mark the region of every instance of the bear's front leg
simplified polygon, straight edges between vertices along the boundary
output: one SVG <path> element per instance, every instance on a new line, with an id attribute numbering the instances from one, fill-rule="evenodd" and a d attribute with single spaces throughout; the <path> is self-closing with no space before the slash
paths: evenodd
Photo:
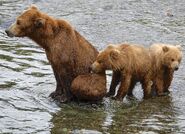
<path id="1" fill-rule="evenodd" d="M 113 99 L 117 100 L 122 101 L 125 96 L 128 92 L 128 90 L 130 86 L 132 76 L 130 74 L 126 74 L 125 77 L 121 77 L 121 84 L 118 90 L 118 93 L 117 94 Z"/>
<path id="2" fill-rule="evenodd" d="M 167 95 L 170 93 L 169 88 L 171 84 L 173 77 L 173 72 L 174 71 L 170 70 L 164 74 L 164 80 L 163 78 L 164 82 L 164 87 L 163 92 L 166 96 Z"/>
<path id="3" fill-rule="evenodd" d="M 158 96 L 163 96 L 164 94 L 163 95 L 164 83 L 163 78 L 161 76 L 157 76 L 155 82 L 155 86 L 157 93 Z"/>
<path id="4" fill-rule="evenodd" d="M 50 94 L 50 97 L 53 98 L 53 99 L 63 103 L 66 102 L 70 101 L 72 99 L 72 95 L 70 91 L 70 86 L 72 81 L 70 77 L 69 79 L 69 76 L 60 75 L 60 74 L 53 69 L 53 71 L 55 76 L 57 87 L 56 85 L 56 90 Z"/>
<path id="5" fill-rule="evenodd" d="M 54 99 L 58 97 L 56 96 L 62 96 L 64 94 L 60 80 L 60 78 L 56 71 L 55 72 L 53 68 L 53 71 L 55 78 L 57 86 L 56 84 L 56 90 L 49 95 L 49 97 L 53 98 Z"/>
<path id="6" fill-rule="evenodd" d="M 112 79 L 109 91 L 106 96 L 108 97 L 113 96 L 114 96 L 115 92 L 115 90 L 120 81 L 121 77 L 121 72 L 117 71 L 113 71 Z"/>
<path id="7" fill-rule="evenodd" d="M 61 75 L 60 77 L 60 81 L 63 88 L 64 95 L 62 97 L 64 98 L 60 98 L 65 100 L 66 98 L 66 101 L 71 101 L 73 98 L 74 97 L 71 92 L 71 88 L 70 90 L 72 82 L 74 79 L 72 76 L 66 75 Z"/>

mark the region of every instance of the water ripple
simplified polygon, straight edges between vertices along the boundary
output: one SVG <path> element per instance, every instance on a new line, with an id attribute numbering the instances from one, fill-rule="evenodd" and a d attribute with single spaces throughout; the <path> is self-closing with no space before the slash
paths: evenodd
<path id="1" fill-rule="evenodd" d="M 26 38 L 9 38 L 4 31 L 29 4 L 34 3 L 43 11 L 57 18 L 63 18 L 67 20 L 99 50 L 103 49 L 107 44 L 112 43 L 131 42 L 141 44 L 148 46 L 152 43 L 159 42 L 177 44 L 182 44 L 183 57 L 185 54 L 185 37 L 184 4 L 182 0 L 170 0 L 172 1 L 152 0 L 148 1 L 144 0 L 118 0 L 114 1 L 110 0 L 103 1 L 95 0 L 88 1 L 84 0 L 66 0 L 1 0 L 0 5 L 0 89 L 0 133 L 42 133 L 46 134 L 53 133 L 119 133 L 155 134 L 162 133 L 185 133 L 185 113 L 184 99 L 185 93 L 184 88 L 185 76 L 184 65 L 185 67 L 184 57 L 179 70 L 175 73 L 173 81 L 170 87 L 171 94 L 167 97 L 158 97 L 154 99 L 142 100 L 143 95 L 139 83 L 134 90 L 135 100 L 124 99 L 123 103 L 116 102 L 106 97 L 100 104 L 77 104 L 75 103 L 63 105 L 59 108 L 54 101 L 53 103 L 48 97 L 51 92 L 55 90 L 55 79 L 50 65 L 43 50 L 32 41 Z M 112 73 L 107 71 L 107 87 L 110 87 Z M 166 14 L 169 12 L 173 15 L 171 17 Z"/>

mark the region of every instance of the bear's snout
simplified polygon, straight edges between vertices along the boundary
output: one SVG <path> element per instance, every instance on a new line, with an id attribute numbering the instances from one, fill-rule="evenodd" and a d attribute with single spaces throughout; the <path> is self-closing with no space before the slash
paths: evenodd
<path id="1" fill-rule="evenodd" d="M 97 73 L 100 71 L 97 69 L 98 63 L 96 62 L 94 62 L 90 67 L 92 71 L 92 72 Z"/>
<path id="2" fill-rule="evenodd" d="M 94 63 L 90 66 L 90 70 L 94 72 L 95 72 L 95 68 L 96 68 Z"/>
<path id="3" fill-rule="evenodd" d="M 12 33 L 7 29 L 5 31 L 8 36 L 10 37 L 14 37 L 14 34 Z"/>
<path id="4" fill-rule="evenodd" d="M 180 67 L 175 67 L 174 71 L 175 70 L 176 72 L 179 68 Z"/>
<path id="5" fill-rule="evenodd" d="M 177 71 L 179 68 L 179 63 L 176 61 L 171 64 L 171 68 L 175 71 Z"/>

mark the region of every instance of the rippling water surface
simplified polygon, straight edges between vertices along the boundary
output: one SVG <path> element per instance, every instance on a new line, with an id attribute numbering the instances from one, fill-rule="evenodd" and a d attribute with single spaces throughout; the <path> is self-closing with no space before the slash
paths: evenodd
<path id="1" fill-rule="evenodd" d="M 184 58 L 179 70 L 175 73 L 173 82 L 170 88 L 171 94 L 168 96 L 142 101 L 142 93 L 139 84 L 134 91 L 137 100 L 130 101 L 125 98 L 123 103 L 115 102 L 107 98 L 98 104 L 78 104 L 74 103 L 57 106 L 56 103 L 49 99 L 48 96 L 55 88 L 55 80 L 49 64 L 43 50 L 30 40 L 26 38 L 11 38 L 7 37 L 4 31 L 15 19 L 17 15 L 32 3 L 36 4 L 41 10 L 57 18 L 63 18 L 67 20 L 99 50 L 105 47 L 109 43 L 114 43 L 129 42 L 143 44 L 148 47 L 151 43 L 159 42 L 175 44 L 182 44 L 183 54 L 185 50 L 185 2 L 182 0 L 143 0 L 93 0 L 89 1 L 85 0 L 8 0 L 1 0 L 0 3 L 0 133 L 41 133 L 45 134 L 50 133 L 72 133 L 76 134 L 81 133 L 102 134 L 100 133 L 113 134 L 125 133 L 132 134 L 164 134 L 170 133 L 174 134 L 181 133 L 185 133 L 185 77 Z M 107 74 L 108 86 L 109 86 L 111 76 Z"/>

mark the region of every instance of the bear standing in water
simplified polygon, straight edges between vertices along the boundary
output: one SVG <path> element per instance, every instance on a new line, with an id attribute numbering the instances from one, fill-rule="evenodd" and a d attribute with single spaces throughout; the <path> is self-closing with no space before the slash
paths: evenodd
<path id="1" fill-rule="evenodd" d="M 142 85 L 143 90 L 144 88 L 144 98 L 147 98 L 151 96 L 152 76 L 151 58 L 148 50 L 143 47 L 138 45 L 126 44 L 123 44 L 119 45 L 111 45 L 101 52 L 99 54 L 92 66 L 92 70 L 97 73 L 100 72 L 104 70 L 113 70 L 113 76 L 108 96 L 114 95 L 116 86 L 121 82 L 117 95 L 116 94 L 115 99 L 122 101 L 123 98 L 126 94 L 130 96 L 133 96 L 132 91 L 137 82 L 140 82 Z"/>
<path id="2" fill-rule="evenodd" d="M 90 65 L 94 62 L 96 57 L 97 57 L 98 51 L 83 37 L 67 22 L 65 20 L 61 20 L 53 18 L 42 12 L 37 9 L 39 8 L 32 6 L 17 17 L 16 22 L 9 27 L 6 31 L 7 35 L 11 37 L 27 37 L 31 39 L 41 46 L 45 51 L 48 59 L 52 67 L 56 80 L 57 84 L 55 92 L 51 93 L 51 97 L 56 100 L 63 102 L 69 101 L 75 97 L 72 94 L 70 89 L 72 81 L 78 76 L 90 73 Z"/>
<path id="3" fill-rule="evenodd" d="M 181 63 L 182 55 L 181 47 L 167 44 L 154 44 L 150 46 L 150 53 L 152 58 L 153 72 L 154 79 L 153 80 L 153 90 L 156 91 L 157 95 L 159 96 L 166 95 L 170 93 L 168 89 L 171 84 L 173 77 L 174 71 L 178 70 L 180 63 Z"/>

